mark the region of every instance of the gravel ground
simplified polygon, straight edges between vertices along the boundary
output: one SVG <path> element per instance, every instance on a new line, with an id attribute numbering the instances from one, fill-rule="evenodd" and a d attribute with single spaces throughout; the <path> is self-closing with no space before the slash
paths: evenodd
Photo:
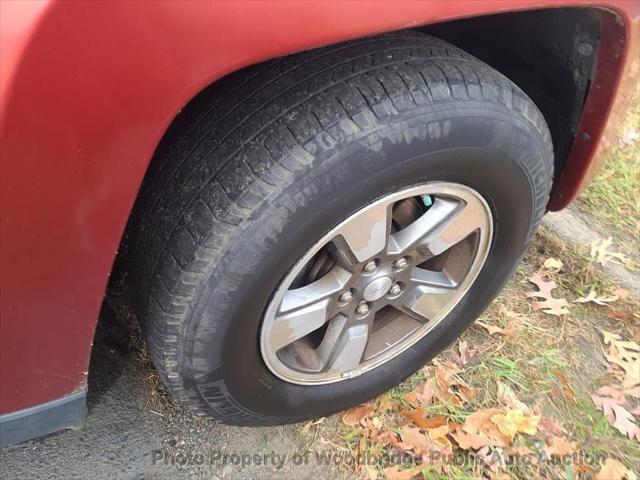
<path id="1" fill-rule="evenodd" d="M 310 440 L 299 426 L 248 428 L 229 427 L 189 414 L 169 400 L 150 403 L 145 388 L 145 375 L 149 375 L 138 353 L 131 350 L 127 331 L 111 309 L 106 308 L 101 318 L 92 360 L 88 403 L 90 411 L 83 431 L 63 431 L 32 441 L 1 449 L 0 479 L 143 479 L 188 478 L 227 479 L 262 478 L 334 478 L 337 473 L 322 465 L 312 456 L 305 458 L 294 454 L 307 452 Z"/>

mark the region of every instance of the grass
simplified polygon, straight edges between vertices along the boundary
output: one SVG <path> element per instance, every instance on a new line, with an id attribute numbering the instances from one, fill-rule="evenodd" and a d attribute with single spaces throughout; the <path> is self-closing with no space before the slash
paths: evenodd
<path id="1" fill-rule="evenodd" d="M 640 231 L 640 137 L 626 144 L 619 138 L 613 140 L 608 148 L 604 149 L 602 153 L 603 168 L 593 179 L 588 187 L 578 198 L 577 205 L 582 211 L 589 212 L 600 224 L 606 228 L 614 227 L 621 239 L 626 240 L 637 237 Z M 635 131 L 640 133 L 640 88 L 635 93 L 623 127 L 620 131 L 621 138 L 627 132 Z"/>
<path id="2" fill-rule="evenodd" d="M 581 453 L 618 458 L 628 467 L 640 472 L 640 450 L 637 442 L 622 436 L 607 420 L 590 398 L 599 387 L 615 383 L 604 357 L 601 330 L 612 331 L 640 342 L 639 305 L 636 297 L 615 303 L 611 308 L 589 304 L 573 304 L 569 315 L 556 317 L 533 311 L 526 293 L 535 290 L 527 278 L 542 269 L 544 260 L 550 257 L 560 259 L 565 265 L 559 273 L 548 273 L 558 285 L 554 297 L 572 299 L 585 295 L 594 287 L 601 294 L 615 288 L 610 279 L 600 276 L 586 253 L 568 246 L 542 228 L 514 278 L 480 319 L 484 323 L 512 331 L 512 335 L 492 335 L 476 324 L 460 338 L 479 352 L 457 377 L 476 392 L 476 396 L 463 405 L 446 402 L 437 403 L 424 409 L 429 416 L 444 416 L 451 422 L 462 423 L 473 411 L 496 406 L 499 385 L 505 385 L 512 389 L 518 399 L 542 415 L 554 418 L 566 429 L 568 438 L 578 443 Z M 579 198 L 577 204 L 584 213 L 596 219 L 596 224 L 625 243 L 628 251 L 637 253 L 640 249 L 637 238 L 640 233 L 640 139 L 628 145 L 617 143 L 606 151 L 604 168 Z M 367 453 L 377 460 L 375 468 L 380 478 L 385 467 L 385 448 L 369 438 L 366 429 L 344 426 L 337 415 L 301 430 L 300 435 L 309 437 L 309 449 L 347 452 L 355 457 Z M 478 458 L 458 450 L 464 457 L 464 463 L 449 465 L 445 471 L 435 467 L 424 467 L 420 473 L 426 479 L 467 479 L 492 477 L 497 479 L 560 478 L 591 478 L 597 469 L 576 474 L 562 466 L 508 464 L 502 469 L 490 473 Z M 400 412 L 412 406 L 406 394 L 422 387 L 429 377 L 425 371 L 420 371 L 376 399 L 375 420 L 385 428 L 395 433 L 406 421 Z M 131 334 L 140 359 L 147 369 L 146 386 L 149 406 L 169 401 L 152 366 L 138 330 Z M 640 90 L 622 132 L 640 125 Z M 540 436 L 517 436 L 518 447 L 541 448 Z M 353 478 L 351 467 L 337 467 L 339 477 Z M 127 320 L 132 313 L 118 308 L 119 301 L 113 308 Z M 441 361 L 450 360 L 450 350 L 437 357 Z M 355 472 L 360 479 L 364 476 L 363 469 L 356 465 Z M 610 315 L 614 307 L 616 315 Z"/>
<path id="3" fill-rule="evenodd" d="M 626 437 L 613 428 L 591 399 L 591 395 L 601 386 L 615 384 L 616 380 L 608 369 L 603 353 L 601 329 L 637 339 L 640 335 L 637 313 L 640 308 L 636 297 L 617 302 L 611 307 L 588 304 L 573 304 L 569 315 L 557 317 L 533 311 L 530 300 L 525 294 L 535 289 L 526 279 L 543 268 L 544 259 L 551 257 L 560 259 L 565 265 L 559 273 L 547 273 L 559 286 L 552 292 L 556 298 L 575 299 L 595 285 L 600 293 L 615 288 L 610 280 L 599 275 L 588 257 L 578 250 L 570 248 L 543 228 L 540 232 L 518 271 L 501 295 L 481 317 L 481 321 L 504 329 L 510 326 L 515 332 L 510 336 L 492 335 L 476 324 L 460 338 L 479 351 L 456 377 L 476 392 L 476 397 L 463 405 L 440 403 L 424 409 L 429 416 L 443 415 L 451 422 L 463 423 L 468 415 L 480 409 L 495 407 L 499 402 L 497 395 L 500 384 L 510 387 L 519 400 L 543 416 L 556 419 L 567 431 L 567 439 L 577 443 L 579 454 L 620 459 L 629 469 L 640 470 L 640 450 L 637 442 Z M 494 478 L 515 479 L 540 478 L 592 478 L 600 466 L 584 467 L 584 471 L 568 466 L 543 463 L 538 465 L 508 464 L 493 472 Z M 410 406 L 405 396 L 423 385 L 428 375 L 421 371 L 379 398 L 376 402 L 388 405 L 382 413 L 376 413 L 377 421 L 395 431 L 408 421 L 399 413 Z M 381 459 L 376 466 L 379 478 L 383 478 L 382 470 L 390 465 L 382 461 L 381 452 L 385 449 L 364 437 L 367 429 L 346 427 L 336 419 L 324 426 L 321 436 L 330 438 L 338 433 L 344 445 L 356 452 L 367 451 Z M 479 478 L 489 472 L 481 462 L 465 451 L 454 450 L 465 458 L 464 463 L 457 462 L 443 470 L 434 467 L 423 471 L 423 477 L 448 479 Z M 515 437 L 517 445 L 537 451 L 544 446 L 543 435 Z M 610 307 L 626 314 L 613 319 L 609 315 Z M 437 359 L 441 362 L 450 360 L 450 351 L 445 351 Z M 357 470 L 359 477 L 363 478 L 363 471 Z"/>

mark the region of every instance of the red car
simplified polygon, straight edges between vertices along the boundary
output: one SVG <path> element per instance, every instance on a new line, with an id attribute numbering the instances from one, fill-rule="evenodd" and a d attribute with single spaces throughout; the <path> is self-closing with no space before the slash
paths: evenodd
<path id="1" fill-rule="evenodd" d="M 0 429 L 3 444 L 15 442 L 83 423 L 89 360 L 95 327 L 115 260 L 124 269 L 157 371 L 176 398 L 194 409 L 235 425 L 266 425 L 293 422 L 334 412 L 374 397 L 418 369 L 453 340 L 482 312 L 514 271 L 545 211 L 565 208 L 595 170 L 593 160 L 611 111 L 624 108 L 624 83 L 638 78 L 640 2 L 619 0 L 357 1 L 79 2 L 73 1 L 0 2 L 1 224 Z"/>

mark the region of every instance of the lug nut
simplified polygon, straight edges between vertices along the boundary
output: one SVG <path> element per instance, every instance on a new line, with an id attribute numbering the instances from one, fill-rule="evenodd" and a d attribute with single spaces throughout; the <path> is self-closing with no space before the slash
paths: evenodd
<path id="1" fill-rule="evenodd" d="M 390 287 L 389 292 L 390 295 L 395 296 L 400 294 L 402 290 L 400 286 L 396 283 L 397 284 L 394 284 Z"/>
<path id="2" fill-rule="evenodd" d="M 366 302 L 362 302 L 361 305 L 360 303 L 356 309 L 356 312 L 361 315 L 366 315 L 369 311 L 369 307 Z"/>
<path id="3" fill-rule="evenodd" d="M 352 291 L 347 291 L 343 293 L 342 293 L 339 298 L 339 301 L 343 303 L 350 303 L 353 298 L 353 294 L 350 292 Z"/>
<path id="4" fill-rule="evenodd" d="M 408 265 L 408 261 L 406 260 L 407 259 L 403 257 L 398 259 L 394 262 L 394 267 L 399 270 L 406 268 Z"/>
<path id="5" fill-rule="evenodd" d="M 368 273 L 372 273 L 376 271 L 377 268 L 376 263 L 375 261 L 369 261 L 364 267 L 364 271 Z"/>

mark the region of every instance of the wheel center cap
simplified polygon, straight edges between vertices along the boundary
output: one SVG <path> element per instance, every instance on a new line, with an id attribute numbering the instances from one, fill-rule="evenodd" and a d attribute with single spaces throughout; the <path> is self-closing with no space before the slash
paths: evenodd
<path id="1" fill-rule="evenodd" d="M 367 301 L 375 301 L 383 297 L 389 290 L 393 282 L 391 278 L 387 276 L 377 278 L 370 283 L 369 283 L 365 289 L 363 294 L 363 298 Z"/>

